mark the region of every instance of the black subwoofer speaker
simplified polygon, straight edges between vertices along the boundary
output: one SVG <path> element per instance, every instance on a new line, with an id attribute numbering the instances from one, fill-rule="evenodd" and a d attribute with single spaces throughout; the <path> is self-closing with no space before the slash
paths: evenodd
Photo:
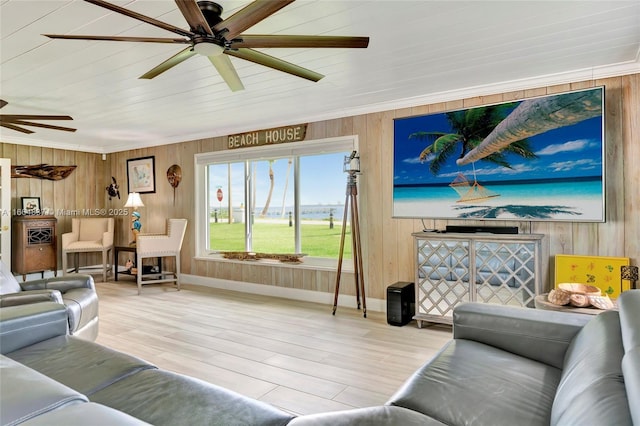
<path id="1" fill-rule="evenodd" d="M 415 290 L 414 283 L 410 282 L 398 282 L 391 285 L 387 288 L 387 323 L 394 326 L 401 326 L 405 325 L 411 321 L 415 312 Z"/>

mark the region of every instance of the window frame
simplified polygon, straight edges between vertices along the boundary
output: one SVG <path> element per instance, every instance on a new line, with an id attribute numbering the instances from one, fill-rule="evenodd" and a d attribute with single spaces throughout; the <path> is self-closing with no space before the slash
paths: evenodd
<path id="1" fill-rule="evenodd" d="M 300 170 L 298 156 L 321 154 L 342 151 L 346 152 L 359 151 L 357 134 L 337 137 L 254 147 L 194 154 L 194 165 L 195 183 L 194 187 L 195 213 L 195 240 L 196 255 L 197 259 L 214 260 L 229 260 L 214 250 L 207 249 L 207 242 L 209 238 L 209 224 L 208 209 L 210 192 L 208 187 L 207 168 L 211 163 L 223 163 L 267 160 L 277 157 L 295 157 L 296 165 L 296 170 Z M 303 265 L 337 267 L 337 259 L 312 257 L 306 256 Z M 294 198 L 299 201 L 299 174 L 297 171 L 294 175 Z M 300 213 L 296 210 L 296 224 Z M 249 209 L 245 209 L 246 215 Z"/>

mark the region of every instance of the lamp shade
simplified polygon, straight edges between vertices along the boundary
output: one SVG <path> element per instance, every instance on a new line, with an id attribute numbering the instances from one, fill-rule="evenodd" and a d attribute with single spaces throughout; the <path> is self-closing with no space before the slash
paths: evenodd
<path id="1" fill-rule="evenodd" d="M 143 207 L 144 205 L 142 201 L 139 193 L 133 192 L 128 194 L 128 198 L 124 206 L 125 207 L 132 207 L 134 208 Z"/>

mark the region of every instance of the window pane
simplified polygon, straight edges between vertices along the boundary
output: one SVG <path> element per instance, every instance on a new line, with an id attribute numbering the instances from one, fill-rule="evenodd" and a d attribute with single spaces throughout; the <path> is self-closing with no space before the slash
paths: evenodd
<path id="1" fill-rule="evenodd" d="M 252 250 L 257 252 L 280 253 L 295 253 L 295 228 L 293 224 L 294 200 L 294 176 L 293 158 L 279 158 L 275 159 L 251 162 L 252 184 Z"/>
<path id="2" fill-rule="evenodd" d="M 208 250 L 236 251 L 245 251 L 244 200 L 244 162 L 225 164 L 208 165 L 209 189 L 208 199 L 209 205 L 210 238 Z"/>
<path id="3" fill-rule="evenodd" d="M 347 174 L 343 172 L 344 157 L 350 154 L 348 152 L 304 156 L 300 158 L 300 187 L 301 251 L 309 256 L 331 258 L 339 257 L 339 252 L 347 184 Z M 347 221 L 346 234 L 344 246 L 344 258 L 351 258 L 350 216 Z"/>

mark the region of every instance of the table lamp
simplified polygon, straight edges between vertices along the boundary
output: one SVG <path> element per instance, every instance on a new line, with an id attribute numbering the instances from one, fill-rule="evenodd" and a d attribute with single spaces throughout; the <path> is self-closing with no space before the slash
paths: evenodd
<path id="1" fill-rule="evenodd" d="M 125 207 L 132 207 L 134 210 L 131 215 L 132 221 L 132 233 L 133 239 L 130 244 L 134 245 L 137 241 L 137 236 L 141 229 L 140 213 L 137 211 L 138 207 L 143 207 L 144 205 L 142 201 L 139 193 L 133 192 L 128 194 L 128 198 L 124 206 Z"/>

